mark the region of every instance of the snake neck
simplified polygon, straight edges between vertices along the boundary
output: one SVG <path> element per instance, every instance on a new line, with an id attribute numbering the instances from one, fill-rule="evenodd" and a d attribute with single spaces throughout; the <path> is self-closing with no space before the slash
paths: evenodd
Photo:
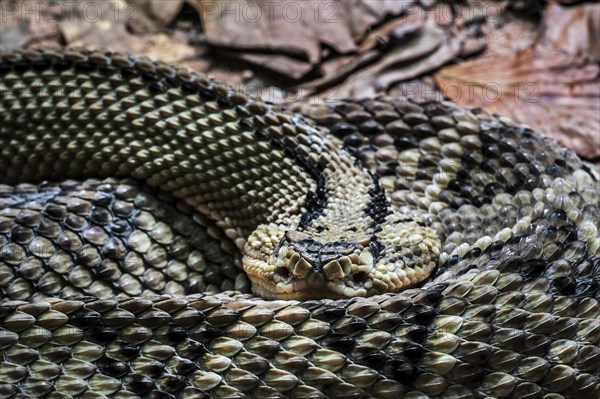
<path id="1" fill-rule="evenodd" d="M 392 211 L 383 191 L 369 173 L 356 165 L 356 160 L 315 127 L 270 105 L 253 101 L 223 85 L 202 76 L 145 59 L 116 54 L 71 52 L 61 53 L 45 50 L 5 54 L 0 60 L 3 132 L 0 136 L 0 169 L 5 170 L 5 183 L 110 176 L 133 177 L 183 200 L 216 222 L 244 253 L 244 267 L 255 284 L 255 292 L 268 297 L 362 296 L 398 290 L 423 280 L 435 265 L 439 243 L 434 233 L 415 220 Z"/>

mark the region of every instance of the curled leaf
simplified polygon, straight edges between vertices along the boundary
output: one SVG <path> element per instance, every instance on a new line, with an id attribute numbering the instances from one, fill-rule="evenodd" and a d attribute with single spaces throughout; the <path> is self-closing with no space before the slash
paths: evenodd
<path id="1" fill-rule="evenodd" d="M 600 157 L 600 69 L 598 64 L 587 61 L 584 57 L 566 53 L 547 47 L 539 46 L 520 54 L 500 57 L 488 56 L 444 68 L 435 74 L 436 82 L 445 96 L 460 104 L 483 108 L 490 112 L 508 116 L 516 121 L 530 126 L 575 150 L 579 155 L 589 159 Z"/>

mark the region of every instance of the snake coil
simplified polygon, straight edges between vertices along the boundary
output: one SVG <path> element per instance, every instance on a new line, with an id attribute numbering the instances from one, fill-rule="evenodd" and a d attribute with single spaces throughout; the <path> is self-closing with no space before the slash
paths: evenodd
<path id="1" fill-rule="evenodd" d="M 598 174 L 569 150 L 507 119 L 443 102 L 415 102 L 386 97 L 321 104 L 293 104 L 288 111 L 250 99 L 206 77 L 141 57 L 99 52 L 43 50 L 0 53 L 0 396 L 8 398 L 392 398 L 591 398 L 600 396 L 600 191 Z"/>

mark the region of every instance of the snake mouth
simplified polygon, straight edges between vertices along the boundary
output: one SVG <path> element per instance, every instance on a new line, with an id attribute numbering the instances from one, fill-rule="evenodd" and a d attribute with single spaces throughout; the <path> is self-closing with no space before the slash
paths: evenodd
<path id="1" fill-rule="evenodd" d="M 376 293 L 377 291 L 372 292 L 373 285 L 369 278 L 368 273 L 361 271 L 351 273 L 343 278 L 328 279 L 325 273 L 315 270 L 311 271 L 307 276 L 303 277 L 293 275 L 288 268 L 280 267 L 273 272 L 272 277 L 263 282 L 254 282 L 252 288 L 254 293 L 263 297 L 271 299 L 301 300 L 330 298 L 335 299 L 358 297 L 364 297 Z M 301 259 L 298 263 L 303 263 Z"/>
<path id="2" fill-rule="evenodd" d="M 331 259 L 324 264 L 315 262 L 310 258 L 295 253 L 290 256 L 288 266 L 281 265 L 275 268 L 273 278 L 279 288 L 286 288 L 291 289 L 291 296 L 298 298 L 333 298 L 364 297 L 373 293 L 373 284 L 369 275 L 374 267 L 373 257 L 366 248 L 360 256 L 353 254 L 342 256 L 336 259 Z"/>
<path id="3" fill-rule="evenodd" d="M 351 254 L 334 257 L 320 258 L 324 262 L 315 262 L 314 256 L 306 256 L 288 245 L 283 245 L 278 249 L 277 253 L 264 260 L 246 257 L 244 261 L 248 266 L 253 265 L 250 269 L 254 271 L 262 271 L 253 275 L 249 273 L 252 283 L 252 290 L 255 294 L 270 299 L 304 300 L 308 299 L 366 297 L 381 292 L 381 287 L 374 285 L 375 259 L 367 246 L 361 250 L 355 249 Z"/>

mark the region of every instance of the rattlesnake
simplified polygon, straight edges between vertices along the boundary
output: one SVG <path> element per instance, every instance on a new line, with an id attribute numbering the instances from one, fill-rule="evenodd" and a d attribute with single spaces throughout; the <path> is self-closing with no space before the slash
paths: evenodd
<path id="1" fill-rule="evenodd" d="M 386 97 L 321 104 L 294 104 L 287 112 L 271 104 L 251 100 L 222 84 L 180 68 L 123 54 L 45 49 L 0 54 L 0 293 L 0 397 L 160 398 L 415 398 L 434 397 L 457 398 L 590 398 L 600 396 L 600 189 L 598 174 L 571 151 L 504 118 L 442 102 L 419 102 Z"/>

